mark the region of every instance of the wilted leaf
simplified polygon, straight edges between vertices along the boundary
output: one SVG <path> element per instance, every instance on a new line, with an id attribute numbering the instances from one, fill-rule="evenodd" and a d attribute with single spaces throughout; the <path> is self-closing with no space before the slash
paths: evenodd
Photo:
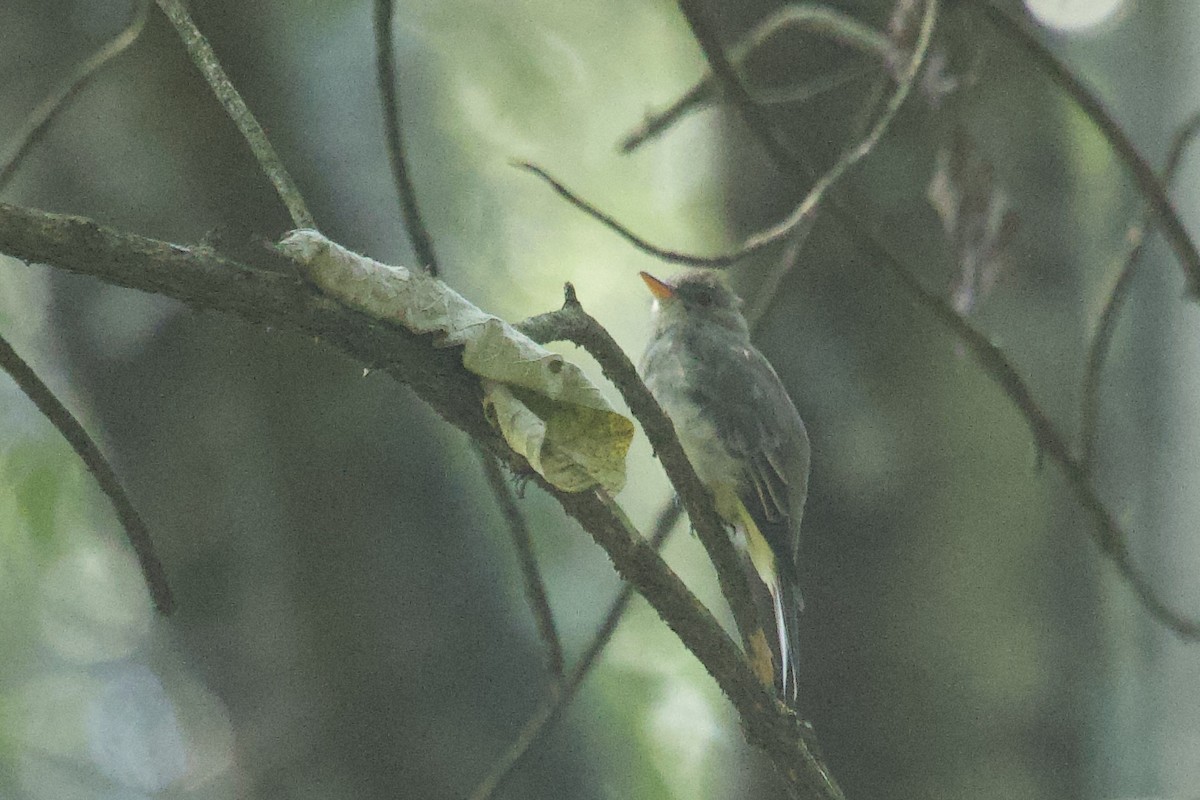
<path id="1" fill-rule="evenodd" d="M 342 302 L 373 317 L 392 321 L 415 333 L 432 334 L 438 347 L 462 346 L 464 367 L 482 379 L 485 409 L 512 448 L 526 457 L 532 467 L 556 487 L 565 491 L 582 491 L 599 485 L 614 494 L 625 484 L 624 460 L 634 432 L 632 421 L 614 411 L 577 366 L 539 345 L 502 320 L 479 309 L 441 281 L 425 274 L 383 264 L 350 251 L 313 230 L 292 231 L 278 245 L 279 250 L 299 263 L 316 286 Z"/>
<path id="2" fill-rule="evenodd" d="M 888 36 L 900 51 L 910 53 L 916 41 L 923 9 L 922 4 L 916 0 L 898 0 L 893 6 L 886 28 Z"/>
<path id="3" fill-rule="evenodd" d="M 1007 194 L 996 184 L 993 166 L 981 156 L 971 140 L 959 131 L 950 145 L 939 151 L 926 196 L 941 218 L 946 235 L 959 266 L 959 273 L 952 291 L 952 303 L 960 313 L 967 313 L 991 290 L 1003 268 L 1008 249 L 1018 224 L 1017 215 L 1011 210 Z"/>
<path id="4" fill-rule="evenodd" d="M 929 51 L 919 82 L 920 91 L 932 109 L 937 110 L 944 100 L 960 88 L 964 81 L 951 71 L 948 57 L 944 49 L 939 46 L 935 46 Z"/>

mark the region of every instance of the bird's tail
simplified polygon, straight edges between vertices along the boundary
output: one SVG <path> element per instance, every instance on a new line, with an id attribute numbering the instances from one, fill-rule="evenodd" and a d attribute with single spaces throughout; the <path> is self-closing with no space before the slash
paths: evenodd
<path id="1" fill-rule="evenodd" d="M 799 614 L 803 610 L 804 602 L 795 577 L 780 570 L 768 588 L 773 604 L 778 651 L 780 660 L 778 674 L 780 697 L 791 707 L 795 708 L 798 694 L 799 640 Z"/>

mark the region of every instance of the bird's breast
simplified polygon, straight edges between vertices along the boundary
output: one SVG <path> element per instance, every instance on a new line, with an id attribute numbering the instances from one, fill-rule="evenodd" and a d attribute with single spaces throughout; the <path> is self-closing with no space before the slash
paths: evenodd
<path id="1" fill-rule="evenodd" d="M 721 485 L 740 485 L 744 468 L 722 443 L 710 412 L 698 404 L 688 383 L 696 376 L 684 374 L 687 365 L 676 361 L 667 354 L 661 354 L 662 360 L 646 371 L 647 386 L 670 418 L 683 448 L 702 482 L 712 490 Z"/>

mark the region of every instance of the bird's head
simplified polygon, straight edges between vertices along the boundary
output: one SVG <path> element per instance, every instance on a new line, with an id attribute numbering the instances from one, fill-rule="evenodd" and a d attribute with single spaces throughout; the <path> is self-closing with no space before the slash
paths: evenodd
<path id="1" fill-rule="evenodd" d="M 640 275 L 654 296 L 653 313 L 656 329 L 660 330 L 679 325 L 702 325 L 711 329 L 725 329 L 739 334 L 748 333 L 748 325 L 740 309 L 743 301 L 729 288 L 721 272 L 711 269 L 689 269 L 665 281 L 642 271 Z"/>

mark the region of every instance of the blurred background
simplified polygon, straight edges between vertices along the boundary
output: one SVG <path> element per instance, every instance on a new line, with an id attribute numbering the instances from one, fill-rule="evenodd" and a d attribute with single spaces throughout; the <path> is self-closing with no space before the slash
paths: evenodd
<path id="1" fill-rule="evenodd" d="M 398 385 L 312 340 L 0 257 L 1 329 L 101 441 L 151 527 L 179 601 L 175 617 L 155 617 L 112 511 L 63 441 L 6 378 L 0 388 L 0 798 L 464 798 L 474 789 L 545 695 L 549 680 L 507 533 L 468 441 Z M 821 220 L 759 329 L 758 341 L 789 387 L 814 439 L 813 476 L 804 530 L 803 705 L 849 798 L 1195 798 L 1200 778 L 1200 652 L 1149 619 L 1088 538 L 1085 517 L 999 387 L 828 219 Z M 806 189 L 778 175 L 734 114 L 708 107 L 627 156 L 617 152 L 621 137 L 697 81 L 705 64 L 673 2 L 625 0 L 588 4 L 535 0 L 399 0 L 394 21 L 407 139 L 418 193 L 449 284 L 486 309 L 513 321 L 559 306 L 564 281 L 635 356 L 647 338 L 649 300 L 636 271 L 670 272 L 565 204 L 509 160 L 532 159 L 649 239 L 685 251 L 717 253 L 787 214 Z M 1057 425 L 1076 440 L 1085 350 L 1141 206 L 1127 175 L 1089 121 L 978 16 L 948 2 L 930 71 L 878 149 L 844 185 L 844 197 L 920 274 L 1007 351 Z M 282 207 L 156 9 L 142 37 L 63 113 L 0 198 L 172 241 L 247 248 L 290 227 Z M 296 177 L 325 233 L 382 261 L 412 265 L 383 148 L 368 2 L 196 0 L 193 14 Z M 767 763 L 747 747 L 724 697 L 640 599 L 563 719 L 502 788 L 501 798 L 775 798 L 783 795 Z M 1129 532 L 1135 560 L 1174 609 L 1200 615 L 1200 352 L 1197 313 L 1167 248 L 1155 239 L 1135 280 L 1103 381 L 1096 484 Z M 1038 34 L 1098 91 L 1153 164 L 1161 164 L 1175 128 L 1200 105 L 1197 9 L 1188 3 L 1030 2 Z M 3 0 L 0 20 L 0 142 L 8 142 L 29 110 L 128 20 L 130 4 L 116 0 Z M 831 42 L 789 33 L 759 55 L 755 75 L 778 95 L 832 76 L 827 92 L 770 106 L 792 149 L 826 166 L 849 141 L 878 74 L 862 56 Z M 570 661 L 580 654 L 620 585 L 601 550 L 534 489 L 523 499 Z M 973 263 L 948 238 L 927 188 L 951 151 L 969 161 L 1000 226 Z M 646 530 L 670 494 L 640 435 L 620 502 Z M 702 550 L 681 524 L 665 552 L 707 602 L 719 602 Z M 728 43 L 777 8 L 759 1 L 709 4 Z M 773 250 L 735 270 L 734 285 L 749 298 L 780 257 Z M 1196 159 L 1183 160 L 1176 197 L 1184 219 L 1197 219 Z M 892 2 L 830 3 L 884 31 Z"/>

